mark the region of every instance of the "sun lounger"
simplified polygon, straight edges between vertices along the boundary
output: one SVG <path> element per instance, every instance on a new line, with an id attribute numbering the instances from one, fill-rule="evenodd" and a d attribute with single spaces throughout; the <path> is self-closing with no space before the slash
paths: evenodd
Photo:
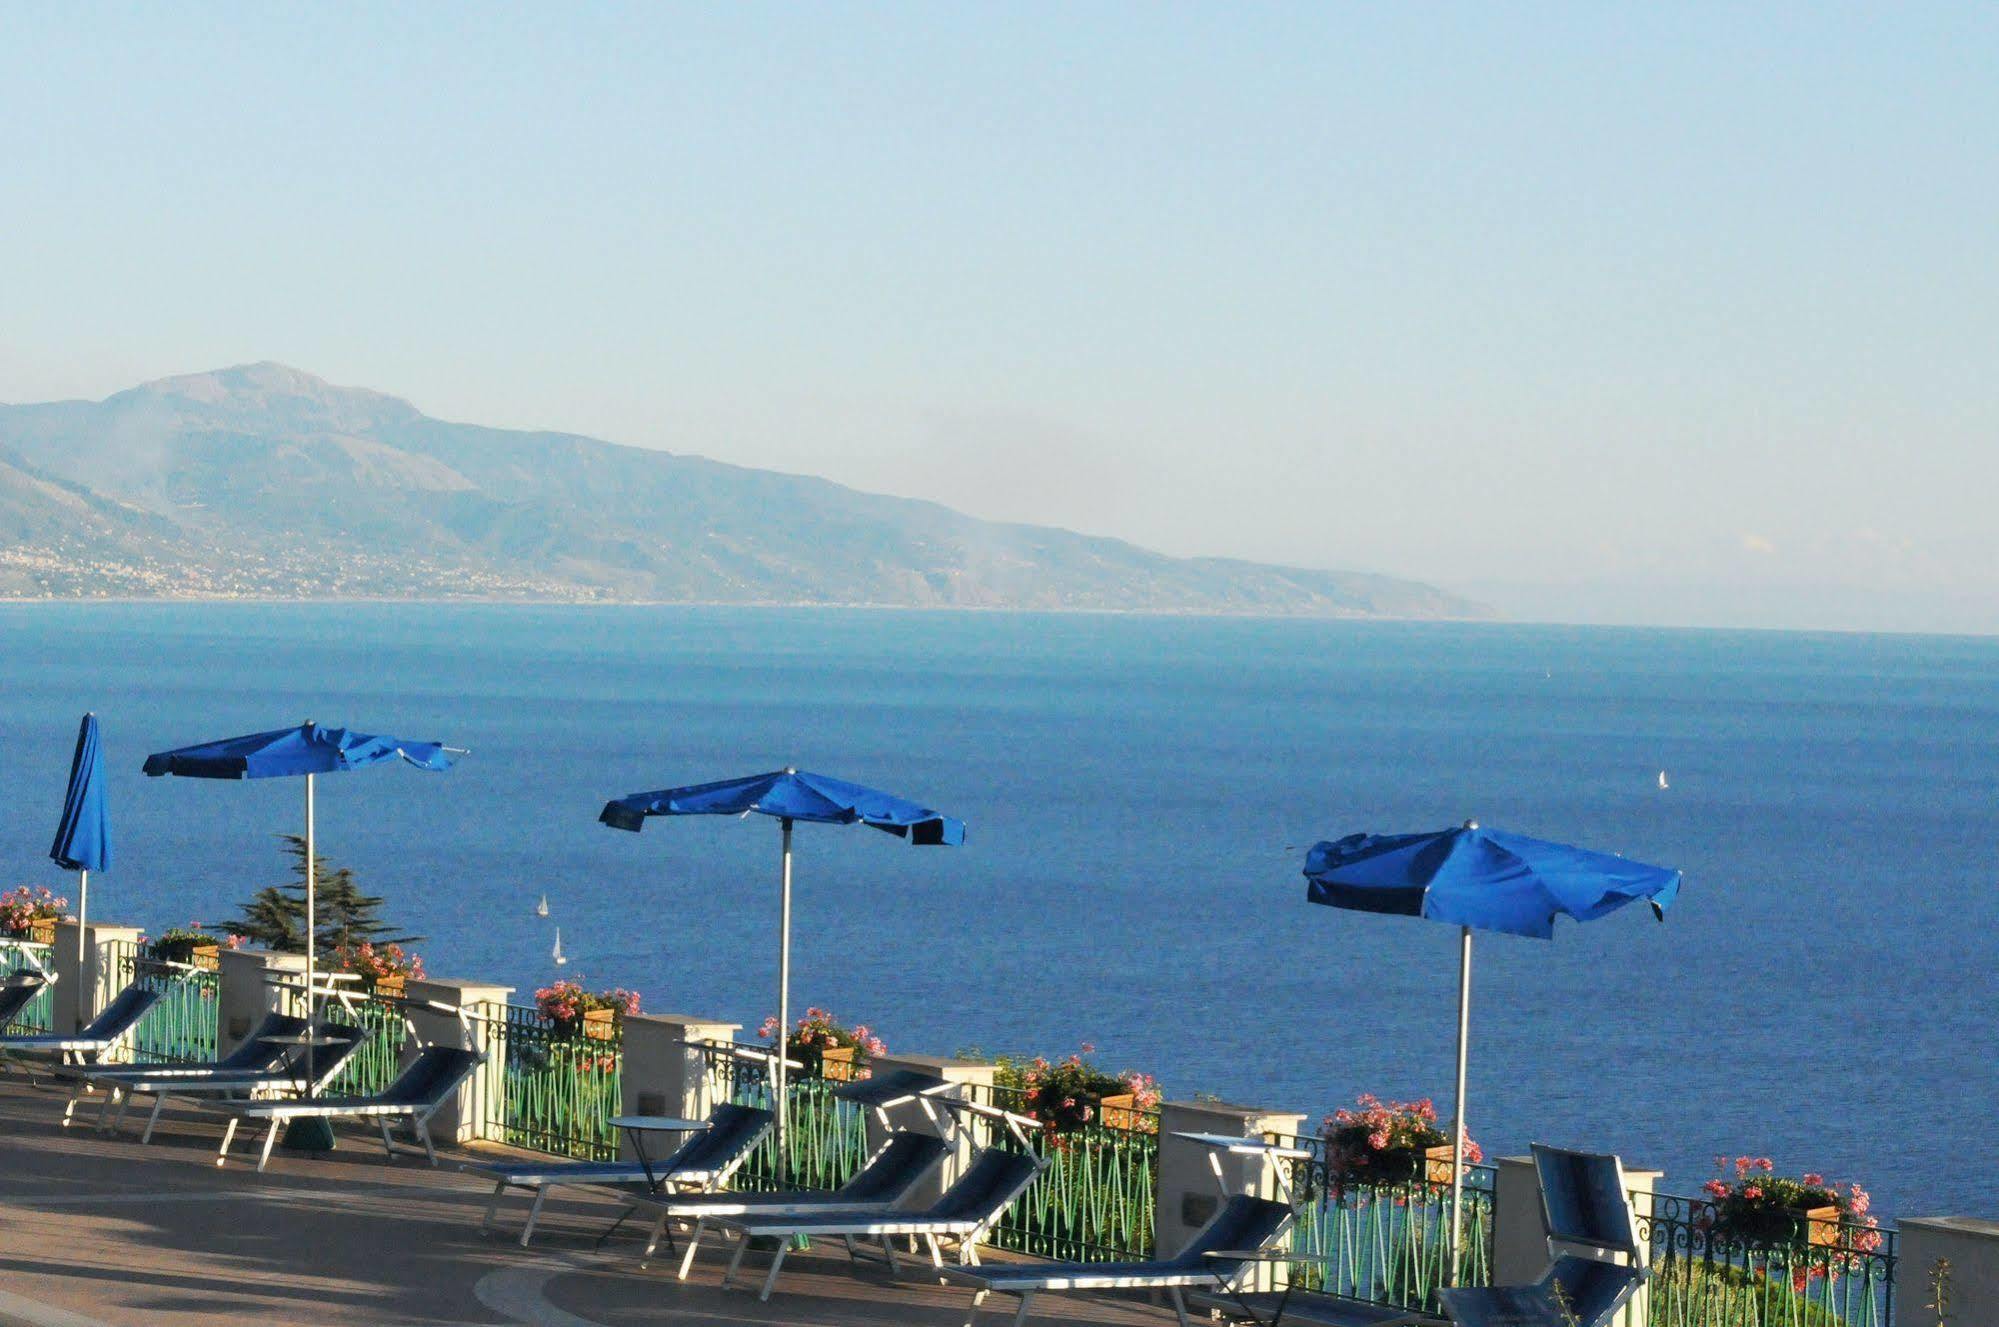
<path id="1" fill-rule="evenodd" d="M 1290 1226 L 1294 1214 L 1288 1204 L 1251 1196 L 1232 1196 L 1176 1257 L 1149 1261 L 1081 1263 L 1033 1263 L 944 1268 L 939 1273 L 944 1279 L 973 1288 L 975 1292 L 967 1327 L 971 1327 L 988 1295 L 997 1291 L 1020 1297 L 1015 1326 L 1025 1323 L 1035 1296 L 1042 1291 L 1095 1292 L 1110 1290 L 1165 1291 L 1182 1327 L 1190 1327 L 1185 1293 L 1189 1288 L 1210 1287 L 1233 1279 Z"/>
<path id="2" fill-rule="evenodd" d="M 389 1133 L 391 1121 L 405 1121 L 433 1166 L 438 1162 L 428 1130 L 428 1120 L 452 1098 L 485 1057 L 477 1051 L 455 1047 L 433 1045 L 422 1048 L 413 1062 L 385 1089 L 375 1096 L 312 1097 L 293 1101 L 263 1101 L 218 1103 L 213 1107 L 231 1114 L 219 1151 L 217 1165 L 223 1164 L 239 1121 L 268 1121 L 257 1170 L 264 1171 L 280 1125 L 298 1119 L 373 1120 L 379 1127 L 387 1161 L 392 1160 L 395 1149 Z"/>
<path id="3" fill-rule="evenodd" d="M 174 1104 L 202 1109 L 230 1103 L 298 1096 L 323 1091 L 372 1035 L 368 1029 L 323 1021 L 311 1030 L 326 1043 L 310 1048 L 294 1045 L 267 1048 L 276 1053 L 263 1064 L 195 1074 L 168 1072 L 153 1076 L 123 1076 L 110 1082 L 125 1099 L 106 1127 L 116 1129 L 133 1096 L 150 1094 L 155 1100 L 140 1140 L 149 1144 L 164 1108 Z M 248 1058 L 248 1040 L 235 1052 Z M 275 1031 L 261 1034 L 267 1037 L 293 1034 Z"/>
<path id="4" fill-rule="evenodd" d="M 1533 1150 L 1551 1261 L 1538 1280 L 1528 1285 L 1440 1290 L 1439 1303 L 1452 1322 L 1463 1327 L 1606 1327 L 1650 1274 L 1640 1263 L 1639 1234 L 1619 1159 L 1613 1155 L 1574 1152 L 1535 1144 Z"/>
<path id="5" fill-rule="evenodd" d="M 979 1153 L 964 1173 L 928 1208 L 913 1210 L 829 1209 L 800 1214 L 753 1214 L 715 1219 L 709 1224 L 734 1232 L 739 1240 L 722 1284 L 731 1286 L 751 1240 L 769 1239 L 778 1241 L 758 1298 L 768 1300 L 793 1239 L 816 1237 L 842 1238 L 851 1250 L 857 1240 L 879 1240 L 893 1271 L 898 1265 L 891 1240 L 902 1236 L 924 1241 L 934 1266 L 943 1267 L 942 1241 L 955 1241 L 960 1261 L 977 1263 L 976 1245 L 1006 1211 L 1039 1177 L 1047 1164 L 1036 1156 L 992 1148 Z"/>
<path id="6" fill-rule="evenodd" d="M 124 988 L 96 1018 L 75 1034 L 29 1034 L 0 1037 L 0 1054 L 45 1057 L 62 1064 L 77 1064 L 95 1061 L 110 1053 L 130 1037 L 139 1022 L 161 997 L 159 993 L 135 983 Z"/>
<path id="7" fill-rule="evenodd" d="M 522 1189 L 534 1194 L 519 1241 L 523 1247 L 528 1246 L 549 1189 L 567 1186 L 615 1188 L 670 1186 L 698 1191 L 712 1190 L 728 1180 L 770 1130 L 775 1118 L 768 1109 L 726 1103 L 711 1114 L 706 1128 L 692 1135 L 674 1152 L 647 1165 L 636 1159 L 600 1162 L 584 1161 L 532 1160 L 467 1163 L 461 1169 L 493 1177 L 496 1186 L 482 1218 L 482 1229 L 491 1229 L 501 1199 L 508 1189 Z"/>
<path id="8" fill-rule="evenodd" d="M 90 1091 L 102 1091 L 105 1098 L 98 1125 L 101 1130 L 108 1122 L 112 1106 L 129 1100 L 128 1085 L 171 1082 L 175 1080 L 192 1080 L 223 1074 L 245 1074 L 273 1068 L 283 1060 L 283 1049 L 262 1043 L 265 1036 L 298 1034 L 308 1026 L 304 1019 L 273 1013 L 267 1014 L 230 1055 L 212 1062 L 74 1066 L 66 1073 L 76 1081 L 76 1089 L 63 1114 L 62 1127 L 68 1127 L 83 1096 Z"/>
<path id="9" fill-rule="evenodd" d="M 671 1220 L 694 1221 L 677 1275 L 684 1280 L 689 1273 L 700 1240 L 710 1222 L 727 1217 L 800 1215 L 820 1211 L 888 1210 L 906 1197 L 950 1153 L 950 1144 L 936 1135 L 906 1131 L 894 1133 L 847 1183 L 834 1191 L 797 1190 L 742 1193 L 703 1193 L 632 1199 L 639 1211 L 658 1213 L 644 1253 L 650 1258 Z"/>
<path id="10" fill-rule="evenodd" d="M 24 1013 L 28 1005 L 53 983 L 53 976 L 21 968 L 9 974 L 0 984 L 0 1033 L 4 1033 L 9 1026 Z"/>

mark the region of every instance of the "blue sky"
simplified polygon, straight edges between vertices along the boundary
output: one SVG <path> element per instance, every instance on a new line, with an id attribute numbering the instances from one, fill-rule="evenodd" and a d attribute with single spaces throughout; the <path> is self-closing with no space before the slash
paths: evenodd
<path id="1" fill-rule="evenodd" d="M 1522 617 L 1999 631 L 1999 258 L 1999 10 L 1989 5 L 1035 6 L 243 7 L 14 6 L 0 11 L 0 401 L 103 395 L 145 378 L 267 358 L 408 397 L 433 414 L 494 424 L 557 427 L 939 500 L 973 513 L 1118 534 L 1162 549 L 1407 573 L 1479 592 Z"/>

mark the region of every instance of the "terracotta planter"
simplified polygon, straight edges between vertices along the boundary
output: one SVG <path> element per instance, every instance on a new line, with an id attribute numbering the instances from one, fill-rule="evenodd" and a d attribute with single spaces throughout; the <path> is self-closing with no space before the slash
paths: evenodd
<path id="1" fill-rule="evenodd" d="M 371 993 L 382 998 L 400 999 L 405 996 L 407 979 L 407 974 L 389 974 L 375 978 L 371 987 Z"/>
<path id="2" fill-rule="evenodd" d="M 826 1082 L 847 1082 L 853 1080 L 857 1072 L 855 1047 L 836 1047 L 824 1048 L 820 1053 L 821 1076 Z"/>
<path id="3" fill-rule="evenodd" d="M 582 1019 L 582 1032 L 586 1038 L 598 1040 L 614 1040 L 617 1033 L 616 1011 L 609 1009 L 593 1009 L 585 1012 Z"/>
<path id="4" fill-rule="evenodd" d="M 198 945 L 191 951 L 187 961 L 191 966 L 208 971 L 219 971 L 219 943 Z"/>
<path id="5" fill-rule="evenodd" d="M 1107 1128 L 1130 1131 L 1138 1129 L 1139 1113 L 1136 1108 L 1136 1096 L 1130 1092 L 1103 1096 L 1098 1099 L 1098 1117 L 1096 1122 Z"/>
<path id="6" fill-rule="evenodd" d="M 32 920 L 28 925 L 25 937 L 29 942 L 39 944 L 53 944 L 56 937 L 56 920 L 51 918 Z"/>
<path id="7" fill-rule="evenodd" d="M 1803 1213 L 1809 1246 L 1825 1248 L 1836 1247 L 1841 1243 L 1842 1210 L 1838 1206 L 1831 1205 L 1807 1210 Z"/>

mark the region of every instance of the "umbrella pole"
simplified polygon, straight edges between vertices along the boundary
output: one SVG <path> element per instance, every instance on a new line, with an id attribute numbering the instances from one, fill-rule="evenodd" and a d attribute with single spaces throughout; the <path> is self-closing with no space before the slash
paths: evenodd
<path id="1" fill-rule="evenodd" d="M 307 1032 L 311 1036 L 316 1020 L 314 1006 L 316 981 L 315 974 L 315 877 L 316 869 L 314 775 L 308 771 L 305 776 L 305 846 L 304 869 L 305 897 L 306 1004 Z M 306 1048 L 306 1096 L 312 1094 L 314 1048 L 308 1044 Z"/>
<path id="2" fill-rule="evenodd" d="M 781 820 L 782 859 L 781 878 L 778 1023 L 776 1042 L 774 1120 L 779 1185 L 781 1189 L 788 1173 L 787 1134 L 788 1112 L 787 1076 L 789 1021 L 788 992 L 789 986 L 792 897 L 792 846 L 793 820 L 787 816 Z"/>
<path id="3" fill-rule="evenodd" d="M 89 1009 L 94 1009 L 96 1001 L 85 994 L 94 991 L 95 985 L 87 968 L 87 899 L 89 871 L 85 868 L 79 871 L 79 905 L 77 935 L 77 965 L 76 1026 L 79 1031 L 89 1019 Z"/>
<path id="4" fill-rule="evenodd" d="M 1462 1240 L 1461 1216 L 1466 1133 L 1466 1100 L 1472 953 L 1472 931 L 1470 926 L 1462 926 L 1460 952 L 1460 989 L 1455 1090 L 1455 1112 L 1451 1201 L 1449 1211 L 1450 1227 L 1448 1243 L 1449 1265 L 1445 1270 L 1445 1285 L 1455 1286 L 1458 1281 Z"/>

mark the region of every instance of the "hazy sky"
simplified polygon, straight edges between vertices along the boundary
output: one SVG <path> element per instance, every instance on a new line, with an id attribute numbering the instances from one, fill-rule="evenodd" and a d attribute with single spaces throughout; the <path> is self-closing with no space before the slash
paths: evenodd
<path id="1" fill-rule="evenodd" d="M 408 397 L 432 414 L 493 424 L 556 427 L 936 499 L 973 513 L 1112 533 L 1163 549 L 1405 573 L 1472 590 L 1523 616 L 1999 630 L 1999 5 L 752 5 L 748 6 L 123 7 L 0 4 L 0 401 L 103 395 L 145 378 L 266 358 Z"/>

